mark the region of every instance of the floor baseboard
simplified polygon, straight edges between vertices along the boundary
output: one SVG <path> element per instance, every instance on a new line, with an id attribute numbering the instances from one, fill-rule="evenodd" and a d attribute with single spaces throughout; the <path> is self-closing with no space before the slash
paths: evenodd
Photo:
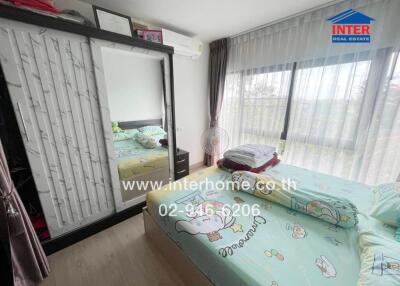
<path id="1" fill-rule="evenodd" d="M 190 168 L 190 172 L 193 172 L 198 170 L 204 167 L 206 167 L 202 161 L 191 165 L 190 164 L 189 170 Z"/>
<path id="2" fill-rule="evenodd" d="M 125 220 L 142 212 L 143 207 L 147 204 L 144 202 L 129 208 L 122 211 L 109 216 L 105 218 L 95 222 L 89 225 L 78 229 L 59 237 L 42 242 L 42 245 L 46 255 L 50 255 L 58 251 L 78 242 L 99 232 L 108 228 Z"/>

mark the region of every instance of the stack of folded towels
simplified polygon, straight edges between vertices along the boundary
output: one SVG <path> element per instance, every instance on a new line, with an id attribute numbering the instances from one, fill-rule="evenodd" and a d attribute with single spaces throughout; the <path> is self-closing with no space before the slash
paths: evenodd
<path id="1" fill-rule="evenodd" d="M 224 153 L 223 158 L 217 162 L 218 167 L 225 170 L 232 172 L 237 171 L 248 171 L 258 173 L 265 171 L 266 169 L 277 165 L 280 161 L 277 157 L 276 148 L 268 145 L 246 144 L 230 149 Z"/>

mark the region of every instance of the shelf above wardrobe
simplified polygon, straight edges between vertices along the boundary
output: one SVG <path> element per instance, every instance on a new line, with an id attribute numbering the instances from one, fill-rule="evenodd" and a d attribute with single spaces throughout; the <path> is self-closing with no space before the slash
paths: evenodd
<path id="1" fill-rule="evenodd" d="M 94 38 L 105 40 L 147 49 L 171 54 L 175 53 L 173 47 L 168 46 L 140 39 L 134 38 L 88 26 L 83 25 L 59 18 L 48 16 L 31 11 L 17 8 L 8 5 L 0 4 L 0 17 L 40 26 L 72 33 Z"/>

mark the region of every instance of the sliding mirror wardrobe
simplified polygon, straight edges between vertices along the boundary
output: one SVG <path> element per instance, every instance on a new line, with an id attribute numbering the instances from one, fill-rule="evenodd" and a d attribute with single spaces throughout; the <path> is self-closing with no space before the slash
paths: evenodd
<path id="1" fill-rule="evenodd" d="M 172 125 L 170 76 L 168 55 L 160 52 L 143 49 L 96 39 L 91 39 L 91 46 L 99 95 L 99 100 L 102 112 L 103 126 L 106 138 L 107 149 L 115 202 L 118 210 L 127 208 L 145 200 L 146 192 L 160 187 L 173 180 L 174 169 L 173 148 L 168 142 L 172 142 L 173 129 Z"/>
<path id="2" fill-rule="evenodd" d="M 176 156 L 173 98 L 172 48 L 33 13 L 2 6 L 0 18 L 0 62 L 10 100 L 9 109 L 13 111 L 32 174 L 36 192 L 42 208 L 51 239 L 61 239 L 68 233 L 71 242 L 71 233 L 80 233 L 74 237 L 82 237 L 82 232 L 89 233 L 94 229 L 99 230 L 133 214 L 145 200 L 145 193 L 174 179 L 174 164 Z M 132 181 L 155 182 L 146 186 L 132 185 Z M 129 184 L 124 188 L 125 180 Z"/>

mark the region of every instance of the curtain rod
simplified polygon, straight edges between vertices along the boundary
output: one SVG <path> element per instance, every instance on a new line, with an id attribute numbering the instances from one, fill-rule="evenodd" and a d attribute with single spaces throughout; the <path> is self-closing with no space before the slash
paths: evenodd
<path id="1" fill-rule="evenodd" d="M 339 3 L 349 1 L 347 0 L 333 0 L 325 4 L 319 5 L 315 7 L 290 15 L 283 18 L 278 19 L 256 27 L 254 28 L 249 29 L 234 35 L 230 36 L 231 39 L 245 34 L 265 28 L 284 21 L 315 11 L 338 4 Z"/>

